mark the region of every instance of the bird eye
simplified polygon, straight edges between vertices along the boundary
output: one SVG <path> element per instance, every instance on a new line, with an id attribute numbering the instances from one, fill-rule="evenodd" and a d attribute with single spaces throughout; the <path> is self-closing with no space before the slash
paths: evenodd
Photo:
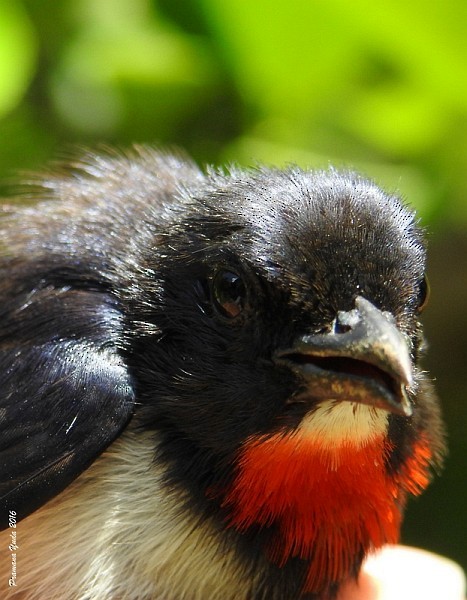
<path id="1" fill-rule="evenodd" d="M 428 279 L 425 274 L 419 285 L 418 302 L 418 306 L 417 310 L 419 313 L 422 312 L 427 305 L 429 300 L 430 292 L 430 287 Z"/>
<path id="2" fill-rule="evenodd" d="M 213 297 L 216 307 L 222 316 L 233 319 L 239 316 L 245 308 L 246 300 L 246 287 L 241 277 L 237 274 L 231 271 L 225 270 L 221 270 L 215 275 L 212 286 L 213 290 Z"/>

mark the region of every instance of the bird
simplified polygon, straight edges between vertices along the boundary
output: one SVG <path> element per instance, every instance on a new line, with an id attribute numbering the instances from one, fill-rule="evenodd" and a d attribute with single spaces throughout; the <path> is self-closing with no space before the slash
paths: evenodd
<path id="1" fill-rule="evenodd" d="M 397 543 L 407 498 L 421 494 L 441 465 L 445 450 L 443 419 L 432 381 L 420 362 L 426 346 L 420 316 L 428 297 L 425 233 L 413 211 L 398 197 L 352 170 L 230 166 L 201 168 L 183 152 L 136 145 L 127 150 L 86 151 L 28 179 L 18 199 L 4 200 L 0 220 L 0 537 L 2 552 L 11 545 L 15 566 L 13 575 L 9 557 L 0 566 L 4 597 L 15 599 L 124 600 L 318 600 L 335 598 L 346 582 L 357 579 L 364 557 L 387 544 Z"/>

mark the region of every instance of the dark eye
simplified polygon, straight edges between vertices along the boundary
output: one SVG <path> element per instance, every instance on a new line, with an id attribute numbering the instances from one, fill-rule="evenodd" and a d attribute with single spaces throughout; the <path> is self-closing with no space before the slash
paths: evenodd
<path id="1" fill-rule="evenodd" d="M 417 312 L 418 310 L 419 314 L 425 308 L 428 303 L 430 294 L 430 288 L 428 279 L 426 274 L 421 281 L 419 285 L 418 304 Z"/>
<path id="2" fill-rule="evenodd" d="M 238 317 L 244 310 L 246 303 L 246 287 L 241 277 L 236 273 L 226 270 L 221 270 L 215 275 L 212 286 L 214 302 L 218 311 L 222 315 L 231 319 Z"/>

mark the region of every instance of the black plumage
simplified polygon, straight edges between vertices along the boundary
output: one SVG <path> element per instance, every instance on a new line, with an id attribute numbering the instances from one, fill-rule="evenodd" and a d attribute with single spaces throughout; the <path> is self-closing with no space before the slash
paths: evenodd
<path id="1" fill-rule="evenodd" d="M 377 390 L 369 403 L 387 410 L 390 447 L 383 469 L 397 478 L 421 435 L 427 441 L 432 463 L 438 463 L 443 450 L 442 429 L 438 406 L 426 375 L 418 364 L 424 337 L 418 315 L 426 294 L 424 241 L 412 214 L 400 201 L 352 172 L 257 169 L 202 172 L 186 158 L 139 148 L 126 155 L 88 156 L 70 167 L 35 181 L 25 207 L 5 206 L 1 222 L 0 297 L 0 522 L 6 528 L 10 509 L 22 519 L 62 492 L 127 430 L 132 440 L 151 433 L 153 462 L 161 472 L 160 494 L 176 498 L 184 515 L 203 530 L 206 523 L 220 538 L 219 554 L 227 544 L 241 565 L 241 588 L 248 598 L 297 598 L 332 593 L 341 582 L 333 579 L 323 589 L 307 589 L 305 583 L 309 560 L 293 555 L 283 565 L 269 558 L 265 549 L 276 534 L 277 524 L 251 526 L 244 531 L 232 526 L 230 508 L 223 494 L 236 481 L 239 452 L 247 439 L 296 431 L 318 403 L 302 374 L 304 362 L 325 370 L 333 386 L 335 373 L 360 386 L 369 379 Z M 413 381 L 402 386 L 411 410 L 402 411 L 397 376 L 371 359 L 363 360 L 349 351 L 327 363 L 307 351 L 295 352 L 297 338 L 345 334 L 354 328 L 345 321 L 363 315 L 357 298 L 368 300 L 405 340 Z M 150 576 L 132 596 L 119 581 L 111 591 L 97 593 L 88 581 L 78 582 L 93 597 L 152 598 L 162 588 L 165 599 L 229 598 L 223 587 L 207 592 L 188 571 L 183 588 Z M 218 578 L 235 586 L 235 577 L 220 564 Z M 357 572 L 366 549 L 361 549 L 348 576 Z M 197 548 L 202 564 L 204 537 L 200 535 Z M 119 510 L 108 497 L 109 514 Z M 78 598 L 78 591 L 70 587 L 67 597 Z M 392 408 L 382 396 L 394 397 Z M 278 353 L 288 351 L 285 363 Z"/>

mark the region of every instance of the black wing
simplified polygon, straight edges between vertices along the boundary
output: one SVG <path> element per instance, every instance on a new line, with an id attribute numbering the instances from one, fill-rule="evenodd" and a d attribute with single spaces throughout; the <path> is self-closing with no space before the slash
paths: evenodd
<path id="1" fill-rule="evenodd" d="M 204 185 L 204 177 L 193 163 L 179 157 L 166 155 L 150 149 L 137 148 L 128 154 L 115 153 L 99 156 L 89 154 L 52 174 L 33 179 L 26 195 L 17 206 L 5 204 L 0 208 L 0 529 L 7 525 L 9 509 L 24 517 L 65 488 L 115 439 L 131 417 L 134 404 L 134 394 L 124 355 L 130 351 L 131 310 L 125 302 L 129 294 L 138 298 L 141 291 L 137 278 L 150 271 L 143 263 L 146 250 L 153 247 L 169 222 L 178 219 L 179 209 L 192 197 L 184 189 L 196 190 Z"/>
<path id="2" fill-rule="evenodd" d="M 25 293 L 19 304 L 17 293 L 13 305 L 0 308 L 0 529 L 7 527 L 9 510 L 15 511 L 18 519 L 23 518 L 64 489 L 116 438 L 131 416 L 134 400 L 132 385 L 119 345 L 122 327 L 121 316 L 111 296 L 103 291 L 46 286 Z"/>

